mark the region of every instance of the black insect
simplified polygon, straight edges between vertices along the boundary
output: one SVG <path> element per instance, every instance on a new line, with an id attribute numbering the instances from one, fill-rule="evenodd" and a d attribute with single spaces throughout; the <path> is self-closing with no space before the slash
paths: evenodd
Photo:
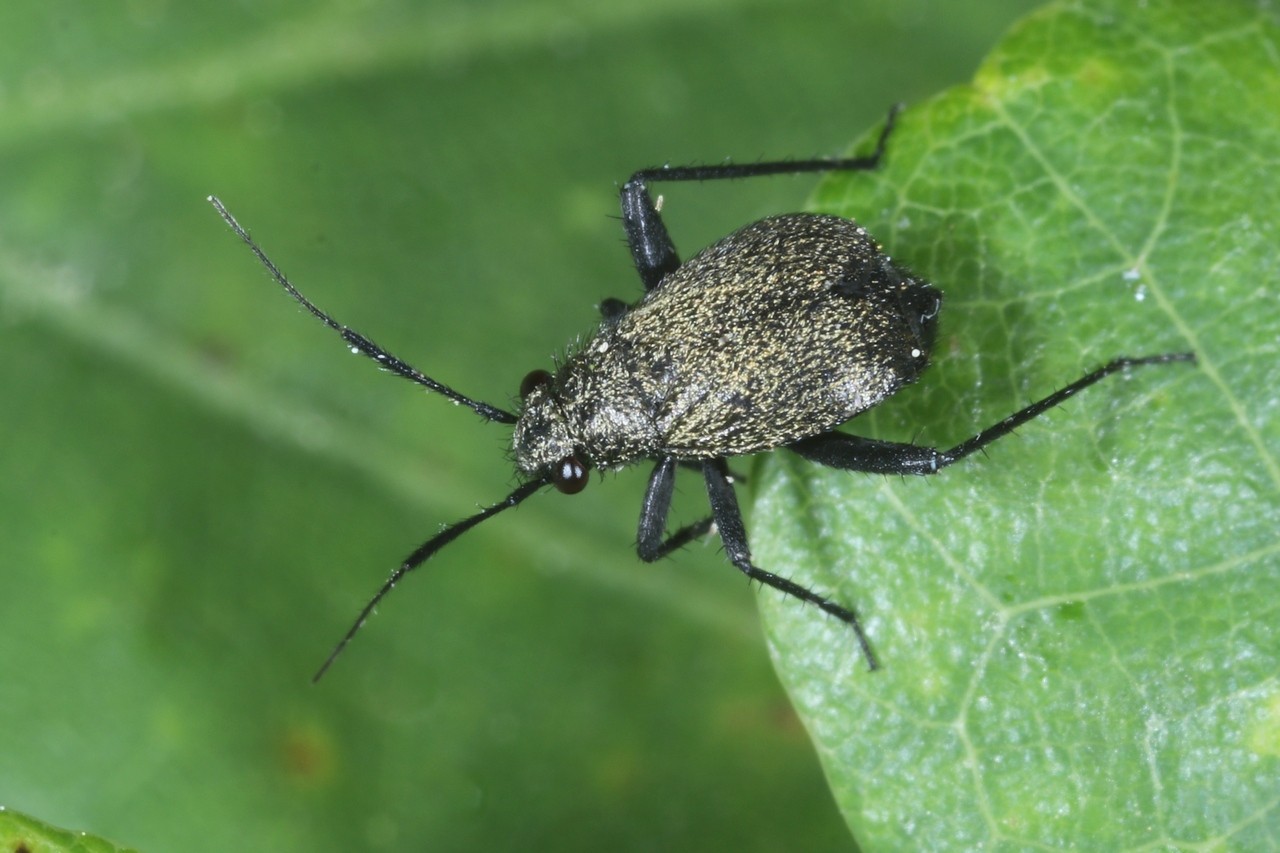
<path id="1" fill-rule="evenodd" d="M 584 489 L 591 469 L 614 470 L 645 460 L 656 461 L 641 508 L 636 551 L 644 561 L 656 560 L 716 529 L 729 559 L 747 577 L 816 606 L 851 626 L 871 670 L 878 665 L 855 612 L 801 585 L 754 566 L 726 458 L 784 447 L 825 466 L 883 474 L 932 474 L 973 453 L 1110 374 L 1141 365 L 1195 360 L 1191 353 L 1118 358 L 948 450 L 869 439 L 834 430 L 917 379 L 928 363 L 941 301 L 939 291 L 889 259 L 861 225 L 840 217 L 802 213 L 773 217 L 745 226 L 682 264 L 647 186 L 655 181 L 699 181 L 806 172 L 871 170 L 879 166 L 897 111 L 891 112 L 872 155 L 850 158 L 647 169 L 636 172 L 621 188 L 622 225 L 646 293 L 632 305 L 611 298 L 602 303 L 603 324 L 555 373 L 537 369 L 523 378 L 519 414 L 467 397 L 420 372 L 321 310 L 300 294 L 215 197 L 210 202 L 287 292 L 350 345 L 388 370 L 468 407 L 487 420 L 514 425 L 514 458 L 523 483 L 505 499 L 438 533 L 410 554 L 377 592 L 316 674 L 322 676 L 380 601 L 401 578 L 472 527 L 550 485 L 569 495 Z M 699 469 L 707 486 L 711 516 L 668 534 L 666 528 L 677 466 Z"/>

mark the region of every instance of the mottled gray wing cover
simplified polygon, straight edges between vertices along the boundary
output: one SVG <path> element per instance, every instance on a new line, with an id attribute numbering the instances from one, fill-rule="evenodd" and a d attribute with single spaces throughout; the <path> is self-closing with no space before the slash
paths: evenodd
<path id="1" fill-rule="evenodd" d="M 628 361 L 632 364 L 626 393 L 652 417 L 651 434 L 662 453 L 693 459 L 758 452 L 830 430 L 914 380 L 927 364 L 940 295 L 935 290 L 891 263 L 864 229 L 849 219 L 794 213 L 762 220 L 731 234 L 679 267 L 613 327 L 603 329 L 584 350 L 599 376 L 617 376 Z"/>

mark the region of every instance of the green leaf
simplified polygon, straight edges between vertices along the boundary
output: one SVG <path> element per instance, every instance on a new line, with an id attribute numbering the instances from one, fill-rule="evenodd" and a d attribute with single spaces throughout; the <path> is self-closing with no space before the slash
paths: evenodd
<path id="1" fill-rule="evenodd" d="M 104 839 L 81 832 L 58 829 L 26 815 L 12 811 L 0 806 L 0 849 L 8 853 L 130 853 L 129 848 L 120 847 Z"/>
<path id="2" fill-rule="evenodd" d="M 842 811 L 864 849 L 1265 849 L 1274 849 L 1280 826 L 1280 422 L 1277 417 L 1280 245 L 1280 26 L 1267 4 L 1097 1 L 1056 3 L 1019 25 L 990 55 L 971 85 L 952 89 L 903 113 L 882 173 L 829 179 L 816 196 L 816 208 L 859 218 L 902 263 L 944 290 L 943 319 L 933 365 L 920 382 L 848 428 L 877 438 L 949 447 L 1114 356 L 1193 350 L 1200 364 L 1148 367 L 1107 381 L 934 478 L 878 478 L 825 470 L 781 453 L 767 459 L 754 509 L 753 544 L 758 562 L 858 608 L 884 669 L 869 675 L 848 628 L 772 593 L 761 596 L 776 665 L 815 742 Z"/>

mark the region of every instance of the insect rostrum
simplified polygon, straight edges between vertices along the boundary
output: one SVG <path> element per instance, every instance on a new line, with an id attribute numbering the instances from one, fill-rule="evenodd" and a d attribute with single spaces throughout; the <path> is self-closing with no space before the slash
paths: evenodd
<path id="1" fill-rule="evenodd" d="M 441 531 L 410 554 L 373 597 L 314 677 L 320 678 L 379 602 L 400 579 L 464 532 L 549 485 L 571 495 L 584 489 L 591 469 L 617 469 L 650 459 L 656 463 L 642 502 L 636 550 L 645 562 L 658 559 L 715 528 L 731 563 L 751 579 L 812 604 L 851 626 L 871 670 L 878 664 L 854 611 L 798 584 L 754 566 L 726 458 L 785 447 L 814 462 L 847 470 L 889 474 L 930 474 L 960 460 L 1105 377 L 1134 366 L 1195 360 L 1189 352 L 1114 360 L 948 450 L 868 439 L 836 431 L 837 427 L 917 379 L 928 363 L 941 303 L 940 291 L 891 261 L 865 229 L 847 218 L 801 213 L 772 217 L 747 225 L 682 264 L 647 187 L 651 182 L 716 180 L 787 173 L 874 170 L 882 159 L 897 111 L 891 112 L 872 155 L 860 157 L 640 170 L 620 190 L 624 231 L 645 292 L 632 306 L 614 298 L 601 302 L 602 324 L 555 372 L 532 370 L 520 385 L 522 403 L 518 414 L 468 397 L 422 373 L 316 307 L 294 287 L 216 198 L 209 200 L 288 293 L 350 345 L 390 371 L 472 409 L 487 420 L 514 425 L 513 450 L 522 484 L 503 500 Z M 711 516 L 669 534 L 666 527 L 678 465 L 699 469 L 706 484 Z"/>

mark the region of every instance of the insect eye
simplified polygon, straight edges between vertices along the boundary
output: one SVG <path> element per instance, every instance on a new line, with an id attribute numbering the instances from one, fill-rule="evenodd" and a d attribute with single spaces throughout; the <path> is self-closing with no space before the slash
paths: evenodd
<path id="1" fill-rule="evenodd" d="M 538 369 L 530 372 L 522 380 L 519 391 L 522 400 L 527 398 L 530 393 L 536 388 L 550 383 L 552 379 L 552 375 L 546 370 Z"/>
<path id="2" fill-rule="evenodd" d="M 560 492 L 567 494 L 576 494 L 584 489 L 588 480 L 588 469 L 575 457 L 570 456 L 563 459 L 554 466 L 551 472 L 551 481 Z"/>

